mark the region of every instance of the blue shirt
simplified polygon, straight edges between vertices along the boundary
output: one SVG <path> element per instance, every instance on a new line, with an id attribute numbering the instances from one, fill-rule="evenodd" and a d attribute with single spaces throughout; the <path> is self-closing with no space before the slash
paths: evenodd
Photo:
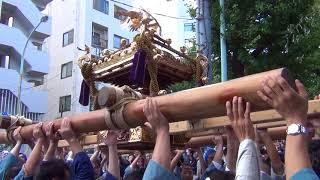
<path id="1" fill-rule="evenodd" d="M 126 169 L 125 169 L 123 178 L 127 178 L 126 177 L 134 172 L 133 168 L 132 168 L 130 164 L 129 167 L 128 165 Z"/>
<path id="2" fill-rule="evenodd" d="M 33 180 L 33 176 L 25 176 L 24 168 L 21 168 L 20 172 L 18 174 L 14 179 L 15 180 Z"/>
<path id="3" fill-rule="evenodd" d="M 305 180 L 319 180 L 319 179 L 313 170 L 309 168 L 304 168 L 306 169 L 303 169 L 298 172 L 291 177 L 290 180 L 302 180 L 300 179 Z"/>
<path id="4" fill-rule="evenodd" d="M 204 180 L 212 174 L 213 172 L 218 171 L 224 171 L 223 166 L 215 162 L 212 162 L 207 168 L 201 177 L 201 180 Z"/>
<path id="5" fill-rule="evenodd" d="M 73 178 L 71 179 L 78 180 L 89 180 L 94 179 L 94 170 L 90 160 L 88 156 L 85 152 L 80 152 L 76 154 L 72 163 L 71 169 L 73 176 Z"/>
<path id="6" fill-rule="evenodd" d="M 13 167 L 18 164 L 19 161 L 17 157 L 10 153 L 0 162 L 0 179 L 5 179 L 5 175 L 7 170 Z"/>
<path id="7" fill-rule="evenodd" d="M 178 180 L 178 178 L 171 173 L 160 165 L 154 161 L 152 160 L 150 160 L 144 174 L 143 179 L 144 180 Z"/>
<path id="8" fill-rule="evenodd" d="M 102 175 L 102 179 L 105 180 L 117 180 L 117 178 L 113 175 L 107 171 Z"/>

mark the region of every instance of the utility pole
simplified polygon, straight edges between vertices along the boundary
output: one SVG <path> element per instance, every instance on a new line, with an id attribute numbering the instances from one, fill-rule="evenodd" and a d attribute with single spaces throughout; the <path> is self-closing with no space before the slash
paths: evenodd
<path id="1" fill-rule="evenodd" d="M 224 9 L 224 0 L 219 0 L 221 10 L 220 17 L 220 42 L 221 60 L 221 82 L 226 81 L 228 80 L 228 76 L 227 69 L 228 71 L 227 64 L 226 42 L 225 35 L 225 26 Z"/>
<path id="2" fill-rule="evenodd" d="M 209 0 L 196 0 L 196 10 L 197 14 L 196 19 L 196 27 L 197 25 L 196 31 L 197 47 L 197 51 L 199 54 L 199 50 L 204 49 L 204 53 L 205 55 L 208 59 L 209 60 L 208 65 L 208 83 L 211 84 L 213 83 L 213 78 L 212 69 L 213 67 L 211 59 L 212 59 L 212 38 L 211 33 L 212 35 L 211 26 L 211 21 L 210 10 L 209 6 L 210 2 Z"/>

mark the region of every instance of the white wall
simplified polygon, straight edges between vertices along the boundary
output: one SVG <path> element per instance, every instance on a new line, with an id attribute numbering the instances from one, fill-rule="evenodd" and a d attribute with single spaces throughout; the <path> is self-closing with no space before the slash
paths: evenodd
<path id="1" fill-rule="evenodd" d="M 49 67 L 49 73 L 42 88 L 49 90 L 49 110 L 44 119 L 52 119 L 60 116 L 59 109 L 59 97 L 69 95 L 71 94 L 71 102 L 72 104 L 70 112 L 63 112 L 64 117 L 74 113 L 88 111 L 88 107 L 83 107 L 78 103 L 78 99 L 80 92 L 81 83 L 83 79 L 79 69 L 75 61 L 85 52 L 78 51 L 76 47 L 84 48 L 85 44 L 91 47 L 92 29 L 92 22 L 99 24 L 108 28 L 108 47 L 113 49 L 113 33 L 132 40 L 134 33 L 131 33 L 126 30 L 121 28 L 119 20 L 115 19 L 113 9 L 114 3 L 109 0 L 109 13 L 108 15 L 93 9 L 93 0 L 56 0 L 49 4 L 47 10 L 52 18 L 52 34 L 48 41 L 48 47 L 51 61 Z M 73 72 L 72 77 L 62 79 L 60 78 L 61 68 L 61 64 L 73 61 Z M 74 28 L 74 43 L 62 48 L 62 41 L 63 35 L 62 34 Z M 124 0 L 129 4 L 131 0 Z M 127 9 L 128 7 L 117 5 Z"/>

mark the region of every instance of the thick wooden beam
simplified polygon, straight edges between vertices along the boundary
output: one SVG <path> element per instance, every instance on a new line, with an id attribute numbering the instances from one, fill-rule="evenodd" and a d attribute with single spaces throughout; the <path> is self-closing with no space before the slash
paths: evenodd
<path id="1" fill-rule="evenodd" d="M 88 136 L 84 136 L 83 138 L 80 138 L 80 144 L 84 146 L 95 144 L 97 144 L 101 143 L 99 139 L 98 135 L 86 135 Z M 67 141 L 65 140 L 60 140 L 58 143 L 58 147 L 68 147 L 69 145 Z"/>
<path id="2" fill-rule="evenodd" d="M 196 121 L 200 119 L 212 117 L 217 117 L 225 115 L 225 102 L 235 96 L 241 96 L 252 104 L 252 111 L 256 111 L 270 109 L 270 106 L 263 101 L 257 94 L 257 90 L 261 89 L 261 81 L 267 76 L 275 77 L 276 76 L 283 76 L 295 89 L 294 82 L 287 69 L 278 69 L 275 70 L 248 76 L 221 83 L 216 84 L 192 89 L 171 94 L 164 96 L 159 96 L 155 98 L 162 113 L 168 118 L 170 122 L 174 122 L 187 119 Z M 146 121 L 142 111 L 145 100 L 140 100 L 128 104 L 124 109 L 124 118 L 128 124 L 135 126 L 141 125 L 141 120 Z"/>
<path id="3" fill-rule="evenodd" d="M 230 125 L 230 122 L 227 116 L 223 116 L 221 117 L 217 117 L 202 119 L 201 120 L 192 122 L 193 121 L 182 121 L 178 122 L 170 123 L 170 132 L 174 134 L 183 133 L 184 133 L 188 131 L 203 130 L 222 127 L 229 125 Z M 265 110 L 267 111 L 263 111 L 255 112 L 251 113 L 251 119 L 254 124 L 258 124 L 258 128 L 265 128 L 282 126 L 286 125 L 285 122 L 279 113 L 278 113 L 274 110 Z M 309 100 L 308 116 L 311 117 L 320 114 L 320 100 L 311 100 L 310 102 Z"/>
<path id="4" fill-rule="evenodd" d="M 201 147 L 209 145 L 213 145 L 213 141 L 212 140 L 215 134 L 209 134 L 207 135 L 203 134 L 203 136 L 196 137 L 192 137 L 185 145 L 187 147 L 194 148 Z M 272 139 L 276 140 L 277 139 L 285 139 L 286 135 L 286 127 L 275 127 L 277 128 L 272 128 L 268 129 L 268 132 Z M 224 137 L 224 141 L 226 141 L 226 137 Z"/>
<path id="5" fill-rule="evenodd" d="M 283 68 L 266 72 L 248 76 L 217 84 L 187 90 L 168 95 L 160 96 L 154 98 L 157 102 L 160 110 L 169 120 L 171 122 L 175 122 L 187 119 L 194 120 L 198 120 L 203 118 L 218 117 L 225 114 L 225 102 L 232 99 L 233 96 L 241 96 L 252 104 L 252 110 L 255 111 L 270 109 L 270 106 L 260 99 L 256 92 L 261 88 L 261 81 L 267 76 L 275 77 L 280 76 L 284 77 L 295 90 L 294 81 L 288 70 Z M 111 124 L 107 125 L 106 122 L 110 123 L 110 119 L 109 112 L 105 109 L 78 114 L 70 117 L 72 126 L 77 133 L 85 133 L 112 129 Z M 131 102 L 124 107 L 122 114 L 125 122 L 132 127 L 143 125 L 146 120 L 143 113 L 143 108 L 145 100 L 139 100 L 137 101 Z M 30 125 L 21 128 L 21 137 L 28 140 L 32 138 L 32 132 L 35 125 Z M 57 130 L 60 128 L 61 120 L 62 119 L 54 120 L 54 129 Z M 6 128 L 3 120 L 0 126 L 2 128 Z M 117 119 L 113 119 L 113 126 L 115 126 L 115 121 L 121 122 Z M 120 126 L 119 129 L 126 128 Z"/>

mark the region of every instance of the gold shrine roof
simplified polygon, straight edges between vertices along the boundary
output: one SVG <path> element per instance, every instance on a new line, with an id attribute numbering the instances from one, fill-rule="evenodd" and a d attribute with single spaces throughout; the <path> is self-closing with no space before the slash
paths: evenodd
<path id="1" fill-rule="evenodd" d="M 124 49 L 114 53 L 114 54 L 105 61 L 101 58 L 99 63 L 93 67 L 93 75 L 95 80 L 106 82 L 116 85 L 120 86 L 127 85 L 131 85 L 129 78 L 130 71 L 133 64 L 132 61 L 137 50 L 131 50 L 129 46 L 129 48 Z M 194 73 L 191 66 L 187 64 L 181 60 L 175 57 L 169 53 L 165 51 L 163 58 L 159 59 L 158 64 L 158 81 L 161 89 L 166 89 L 169 85 L 191 79 Z"/>

